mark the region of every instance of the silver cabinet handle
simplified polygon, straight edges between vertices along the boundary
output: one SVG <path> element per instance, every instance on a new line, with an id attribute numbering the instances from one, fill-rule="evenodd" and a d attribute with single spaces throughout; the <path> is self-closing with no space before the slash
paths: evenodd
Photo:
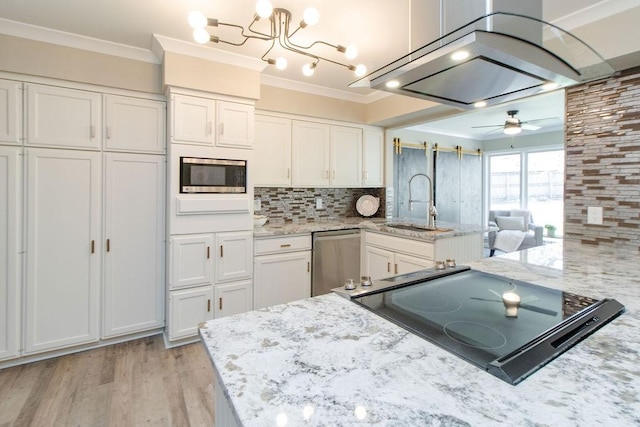
<path id="1" fill-rule="evenodd" d="M 95 138 L 96 134 L 95 129 L 95 125 L 91 125 L 90 128 L 90 138 Z"/>

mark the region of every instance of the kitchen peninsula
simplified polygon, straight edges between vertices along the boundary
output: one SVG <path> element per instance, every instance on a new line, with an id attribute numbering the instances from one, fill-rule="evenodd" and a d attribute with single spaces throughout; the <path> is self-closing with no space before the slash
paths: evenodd
<path id="1" fill-rule="evenodd" d="M 509 385 L 465 361 L 335 294 L 326 295 L 206 322 L 200 332 L 217 374 L 216 415 L 239 425 L 544 425 L 640 425 L 640 374 L 636 365 L 640 354 L 640 280 L 636 274 L 637 254 L 604 247 L 595 247 L 567 241 L 471 263 L 472 268 L 595 298 L 615 297 L 628 311 L 515 386 Z"/>

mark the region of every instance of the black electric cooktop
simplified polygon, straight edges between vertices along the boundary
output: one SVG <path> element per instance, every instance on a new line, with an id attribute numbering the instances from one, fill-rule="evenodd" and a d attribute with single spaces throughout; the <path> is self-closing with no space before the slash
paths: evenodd
<path id="1" fill-rule="evenodd" d="M 401 276 L 388 279 L 389 287 L 352 297 L 353 301 L 388 319 L 512 384 L 516 384 L 596 330 L 624 312 L 624 307 L 614 299 L 599 300 L 463 267 L 456 267 L 452 270 L 447 270 Z"/>

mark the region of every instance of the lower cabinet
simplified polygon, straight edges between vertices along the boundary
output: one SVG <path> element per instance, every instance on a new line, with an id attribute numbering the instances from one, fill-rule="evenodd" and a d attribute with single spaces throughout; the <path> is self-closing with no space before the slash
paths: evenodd
<path id="1" fill-rule="evenodd" d="M 364 268 L 365 274 L 369 275 L 374 280 L 380 279 L 400 274 L 404 274 L 423 269 L 434 267 L 433 254 L 433 244 L 431 243 L 369 232 L 365 232 L 365 237 L 364 260 Z"/>
<path id="2" fill-rule="evenodd" d="M 253 307 L 253 288 L 251 280 L 242 281 L 220 284 L 216 284 L 214 287 L 215 308 L 214 313 L 215 318 L 242 313 L 242 312 L 251 311 Z"/>
<path id="3" fill-rule="evenodd" d="M 198 332 L 198 324 L 207 320 L 213 319 L 212 298 L 213 300 L 213 285 L 189 289 L 173 291 L 169 293 L 168 327 L 168 333 L 170 341 L 196 336 Z"/>
<path id="4" fill-rule="evenodd" d="M 254 308 L 257 309 L 311 297 L 311 238 L 309 234 L 302 236 L 290 236 L 274 238 L 257 239 L 255 243 L 254 272 Z"/>
<path id="5" fill-rule="evenodd" d="M 170 236 L 168 285 L 169 291 L 169 298 L 167 314 L 167 334 L 170 341 L 197 337 L 198 332 L 198 324 L 209 319 L 250 311 L 253 307 L 253 266 L 252 262 L 253 242 L 253 231 L 236 231 L 232 232 L 207 233 Z"/>

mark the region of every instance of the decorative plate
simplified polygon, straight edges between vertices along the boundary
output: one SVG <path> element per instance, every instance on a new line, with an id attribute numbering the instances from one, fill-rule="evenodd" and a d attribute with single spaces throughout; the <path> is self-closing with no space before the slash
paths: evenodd
<path id="1" fill-rule="evenodd" d="M 357 200 L 356 207 L 357 212 L 363 216 L 368 217 L 374 215 L 378 210 L 380 202 L 379 198 L 374 197 L 370 195 L 364 195 Z"/>

